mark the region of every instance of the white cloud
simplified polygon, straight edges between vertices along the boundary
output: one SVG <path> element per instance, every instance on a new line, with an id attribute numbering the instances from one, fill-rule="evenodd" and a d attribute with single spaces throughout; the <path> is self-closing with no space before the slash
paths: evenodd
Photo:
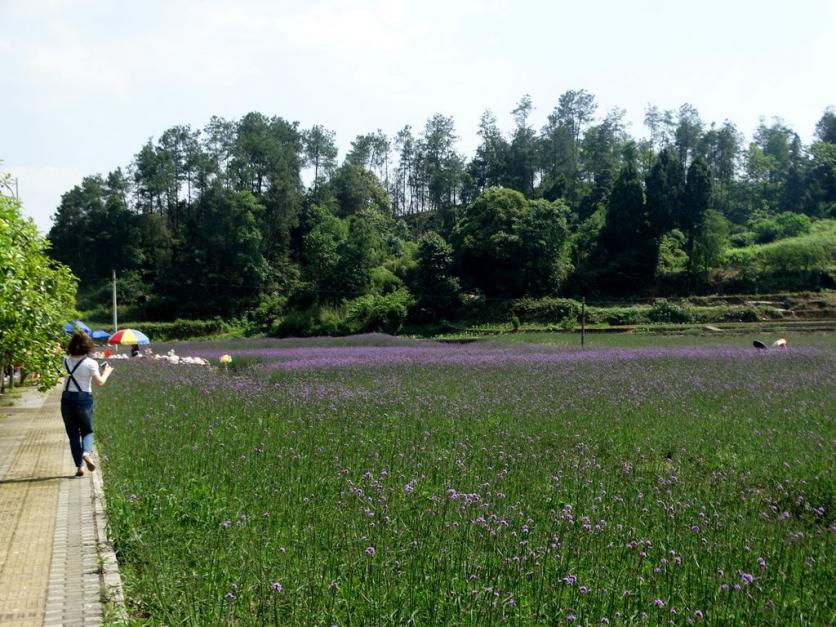
<path id="1" fill-rule="evenodd" d="M 47 165 L 22 166 L 11 164 L 3 164 L 2 170 L 18 180 L 18 190 L 24 216 L 32 218 L 40 231 L 46 234 L 51 227 L 51 219 L 60 202 L 61 195 L 80 182 L 85 173 L 70 167 Z"/>
<path id="2" fill-rule="evenodd" d="M 321 75 L 332 69 L 331 78 L 368 85 L 387 77 L 397 81 L 403 56 L 419 41 L 419 22 L 410 20 L 403 0 L 380 0 L 359 5 L 332 1 L 315 5 L 291 6 L 287 3 L 266 2 L 218 3 L 174 3 L 160 6 L 152 30 L 140 29 L 127 37 L 110 35 L 107 30 L 95 30 L 80 22 L 84 13 L 61 11 L 41 12 L 38 38 L 23 45 L 23 57 L 28 81 L 43 84 L 52 94 L 51 101 L 57 106 L 89 97 L 90 93 L 120 97 L 139 90 L 159 89 L 162 80 L 178 87 L 252 86 L 278 75 L 294 71 L 315 81 L 317 69 Z M 58 10 L 71 4 L 57 1 Z M 18 12 L 27 10 L 16 2 Z"/>
<path id="3" fill-rule="evenodd" d="M 125 74 L 118 71 L 105 55 L 80 42 L 65 41 L 48 45 L 38 45 L 31 49 L 27 61 L 27 70 L 39 79 L 53 82 L 57 94 L 65 94 L 73 92 L 80 95 L 92 90 L 124 93 L 129 83 Z"/>

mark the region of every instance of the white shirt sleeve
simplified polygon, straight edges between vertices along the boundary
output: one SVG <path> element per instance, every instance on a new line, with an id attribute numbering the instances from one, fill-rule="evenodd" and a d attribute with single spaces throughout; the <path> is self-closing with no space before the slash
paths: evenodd
<path id="1" fill-rule="evenodd" d="M 92 382 L 93 376 L 100 376 L 99 365 L 95 359 L 89 358 L 86 361 L 85 366 L 89 373 Z"/>

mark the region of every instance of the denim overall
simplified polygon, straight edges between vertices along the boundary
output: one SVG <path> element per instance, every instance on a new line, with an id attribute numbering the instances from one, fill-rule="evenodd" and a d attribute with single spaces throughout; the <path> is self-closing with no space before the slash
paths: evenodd
<path id="1" fill-rule="evenodd" d="M 92 454 L 93 442 L 93 398 L 91 393 L 83 391 L 73 375 L 78 368 L 88 358 L 86 357 L 76 364 L 74 368 L 70 370 L 67 360 L 64 360 L 64 366 L 68 373 L 68 376 L 61 400 L 61 412 L 69 440 L 72 457 L 76 467 L 81 467 L 83 452 Z M 69 385 L 72 381 L 77 391 L 69 391 Z"/>

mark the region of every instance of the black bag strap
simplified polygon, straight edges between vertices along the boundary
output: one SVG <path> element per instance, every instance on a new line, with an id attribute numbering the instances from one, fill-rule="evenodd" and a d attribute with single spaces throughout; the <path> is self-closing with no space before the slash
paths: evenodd
<path id="1" fill-rule="evenodd" d="M 76 387 L 78 392 L 82 391 L 80 386 L 77 381 L 73 376 L 75 372 L 79 367 L 87 358 L 85 355 L 74 367 L 70 370 L 68 362 L 66 358 L 64 360 L 64 365 L 69 375 L 66 381 L 65 391 L 69 391 L 69 383 L 72 382 Z"/>

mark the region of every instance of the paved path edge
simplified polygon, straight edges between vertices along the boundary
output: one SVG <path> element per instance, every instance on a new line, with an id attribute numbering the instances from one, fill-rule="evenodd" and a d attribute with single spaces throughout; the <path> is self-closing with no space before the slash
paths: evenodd
<path id="1" fill-rule="evenodd" d="M 126 623 L 128 618 L 123 589 L 122 580 L 112 542 L 108 538 L 107 527 L 106 506 L 101 469 L 97 472 L 92 472 L 94 519 L 96 534 L 97 550 L 101 563 L 101 570 L 103 603 L 107 605 L 107 616 L 118 624 Z M 96 452 L 97 459 L 101 459 Z"/>

